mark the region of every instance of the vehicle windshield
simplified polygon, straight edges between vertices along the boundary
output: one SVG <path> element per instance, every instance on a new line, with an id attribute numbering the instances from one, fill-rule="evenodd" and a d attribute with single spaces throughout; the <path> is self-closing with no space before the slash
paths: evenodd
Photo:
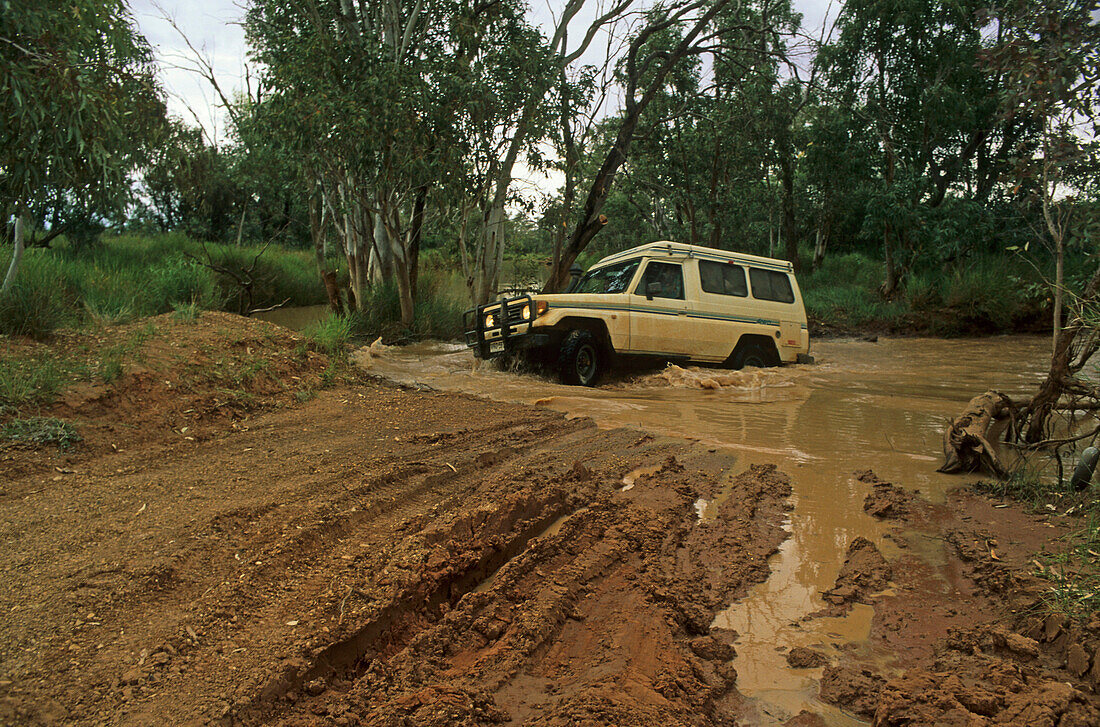
<path id="1" fill-rule="evenodd" d="M 609 294 L 624 293 L 634 276 L 641 259 L 634 259 L 625 262 L 592 270 L 585 274 L 572 292 L 584 294 Z"/>

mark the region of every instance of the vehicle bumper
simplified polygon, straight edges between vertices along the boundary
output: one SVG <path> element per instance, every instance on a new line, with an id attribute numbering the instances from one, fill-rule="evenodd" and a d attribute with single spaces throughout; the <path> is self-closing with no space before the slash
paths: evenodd
<path id="1" fill-rule="evenodd" d="M 805 354 L 800 353 L 796 355 L 796 364 L 815 364 L 815 357 L 807 353 Z"/>
<path id="2" fill-rule="evenodd" d="M 540 347 L 550 343 L 550 335 L 535 328 L 532 323 L 537 314 L 535 301 L 530 294 L 492 302 L 466 311 L 464 315 L 465 342 L 477 358 L 490 359 L 514 351 Z M 492 326 L 486 319 L 492 315 Z"/>

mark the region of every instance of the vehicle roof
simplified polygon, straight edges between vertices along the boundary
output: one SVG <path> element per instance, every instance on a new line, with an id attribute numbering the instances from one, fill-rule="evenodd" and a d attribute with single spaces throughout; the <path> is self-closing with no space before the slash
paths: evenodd
<path id="1" fill-rule="evenodd" d="M 635 257 L 645 256 L 649 257 L 694 258 L 724 262 L 731 261 L 754 265 L 761 267 L 789 272 L 793 269 L 790 261 L 783 260 L 700 246 L 667 241 L 654 242 L 639 246 L 605 257 L 592 266 L 593 269 Z"/>

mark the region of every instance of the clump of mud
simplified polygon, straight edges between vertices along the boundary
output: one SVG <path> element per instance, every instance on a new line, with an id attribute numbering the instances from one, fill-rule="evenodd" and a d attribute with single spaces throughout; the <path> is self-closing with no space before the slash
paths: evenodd
<path id="1" fill-rule="evenodd" d="M 786 659 L 789 666 L 800 669 L 813 668 L 824 666 L 826 662 L 825 656 L 821 653 L 807 647 L 795 647 L 787 654 Z"/>
<path id="2" fill-rule="evenodd" d="M 866 603 L 870 595 L 886 588 L 892 576 L 892 568 L 875 545 L 865 538 L 858 537 L 850 544 L 845 562 L 838 575 L 833 588 L 823 593 L 825 600 L 831 605 L 813 616 L 839 616 L 848 612 L 854 602 Z"/>
<path id="3" fill-rule="evenodd" d="M 1022 655 L 1006 652 L 1006 658 L 984 653 L 980 647 L 968 652 L 951 649 L 941 655 L 930 670 L 916 669 L 888 682 L 880 691 L 874 715 L 875 723 L 885 725 L 1002 724 L 1077 727 L 1100 724 L 1100 713 L 1084 692 L 1069 683 L 1054 679 L 1032 666 L 1015 660 Z M 982 642 L 991 635 L 976 634 Z"/>
<path id="4" fill-rule="evenodd" d="M 827 666 L 820 681 L 820 695 L 823 701 L 837 706 L 861 716 L 869 718 L 875 716 L 880 694 L 886 682 L 884 678 L 871 670 L 846 664 Z M 902 722 L 889 724 L 906 724 Z"/>
<path id="5" fill-rule="evenodd" d="M 917 494 L 906 490 L 891 483 L 879 479 L 871 469 L 856 472 L 856 478 L 860 481 L 871 485 L 871 491 L 864 500 L 864 510 L 875 517 L 886 519 L 899 519 L 908 516 L 912 510 Z"/>

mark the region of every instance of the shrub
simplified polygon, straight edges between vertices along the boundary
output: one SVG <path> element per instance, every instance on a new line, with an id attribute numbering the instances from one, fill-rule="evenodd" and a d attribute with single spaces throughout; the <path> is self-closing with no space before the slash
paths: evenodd
<path id="1" fill-rule="evenodd" d="M 1026 300 L 1021 287 L 1012 275 L 1007 265 L 999 264 L 994 260 L 986 261 L 954 271 L 945 287 L 944 303 L 961 315 L 978 322 L 987 322 L 995 329 L 1006 329 L 1012 322 L 1014 316 L 1026 306 Z"/>
<path id="2" fill-rule="evenodd" d="M 943 303 L 940 286 L 940 281 L 930 274 L 924 273 L 913 273 L 905 284 L 905 297 L 912 310 L 925 312 L 940 307 Z"/>
<path id="3" fill-rule="evenodd" d="M 433 338 L 452 341 L 462 335 L 462 316 L 466 306 L 454 293 L 452 282 L 447 276 L 434 271 L 423 271 L 420 277 L 416 298 L 414 302 L 414 318 L 411 326 L 407 327 L 401 324 L 400 303 L 396 283 L 389 281 L 369 287 L 364 297 L 365 305 L 352 316 L 352 329 L 356 335 L 370 339 L 381 336 L 389 342 L 395 342 Z"/>
<path id="4" fill-rule="evenodd" d="M 150 270 L 148 276 L 146 307 L 155 313 L 164 313 L 172 310 L 176 305 L 193 303 L 202 308 L 217 308 L 222 300 L 213 275 L 210 270 L 193 261 L 177 258 L 168 260 Z"/>

